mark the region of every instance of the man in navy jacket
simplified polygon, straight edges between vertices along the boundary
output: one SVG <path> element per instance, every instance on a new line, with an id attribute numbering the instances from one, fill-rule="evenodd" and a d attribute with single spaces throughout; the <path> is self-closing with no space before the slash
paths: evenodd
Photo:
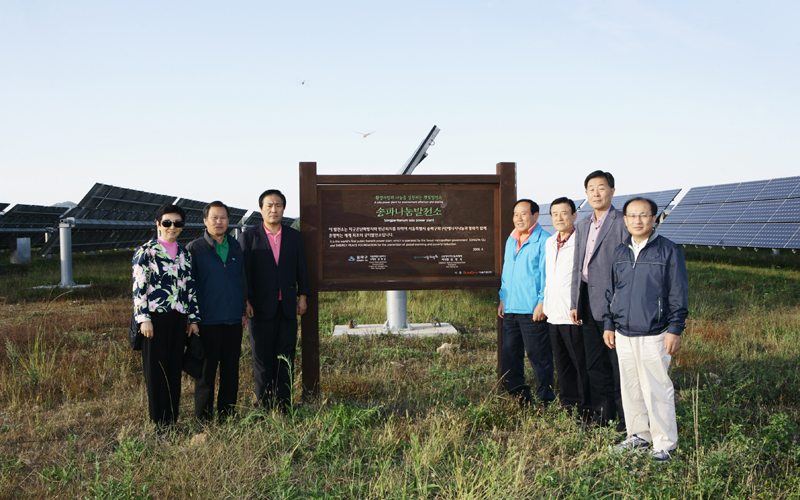
<path id="1" fill-rule="evenodd" d="M 291 405 L 292 369 L 296 350 L 298 322 L 297 315 L 302 315 L 307 308 L 306 299 L 309 292 L 308 274 L 303 244 L 300 232 L 281 224 L 286 202 L 285 196 L 279 190 L 266 190 L 259 198 L 259 207 L 264 221 L 262 225 L 248 229 L 240 238 L 244 256 L 248 288 L 248 306 L 249 328 L 256 396 L 262 406 L 285 408 Z"/>
<path id="2" fill-rule="evenodd" d="M 604 315 L 605 328 L 604 340 L 609 349 L 616 349 L 618 355 L 623 403 L 627 429 L 627 439 L 617 446 L 618 450 L 648 448 L 652 442 L 652 457 L 660 463 L 669 460 L 677 445 L 678 436 L 673 385 L 667 373 L 672 355 L 678 352 L 688 312 L 688 279 L 683 253 L 676 244 L 656 234 L 653 229 L 658 207 L 652 200 L 639 197 L 627 201 L 623 210 L 626 224 L 631 236 L 614 250 L 612 279 L 606 292 L 607 309 Z"/>
<path id="3" fill-rule="evenodd" d="M 246 280 L 243 271 L 243 254 L 238 242 L 227 234 L 229 219 L 229 208 L 219 200 L 204 206 L 203 219 L 206 229 L 203 236 L 189 243 L 187 247 L 192 256 L 192 268 L 197 292 L 199 309 L 203 312 L 200 328 L 200 337 L 206 357 L 201 378 L 195 380 L 195 416 L 198 421 L 208 421 L 213 415 L 214 387 L 218 365 L 220 373 L 220 384 L 217 402 L 219 417 L 228 416 L 236 402 L 238 391 L 239 362 L 243 330 L 245 324 Z"/>

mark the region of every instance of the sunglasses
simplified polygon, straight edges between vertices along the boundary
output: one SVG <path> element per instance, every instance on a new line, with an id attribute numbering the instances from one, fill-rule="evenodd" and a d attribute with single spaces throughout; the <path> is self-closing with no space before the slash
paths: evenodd
<path id="1" fill-rule="evenodd" d="M 185 225 L 184 221 L 180 220 L 173 221 L 168 219 L 166 219 L 159 222 L 162 227 L 169 228 L 173 225 L 173 223 L 176 228 L 181 228 Z"/>

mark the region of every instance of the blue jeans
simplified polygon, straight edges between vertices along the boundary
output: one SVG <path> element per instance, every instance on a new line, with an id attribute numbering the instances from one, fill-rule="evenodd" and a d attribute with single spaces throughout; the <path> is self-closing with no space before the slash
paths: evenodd
<path id="1" fill-rule="evenodd" d="M 502 344 L 501 358 L 506 390 L 511 394 L 520 398 L 524 402 L 531 402 L 531 387 L 525 383 L 524 368 L 524 354 L 526 354 L 533 368 L 537 384 L 536 397 L 545 404 L 556 399 L 552 388 L 554 379 L 553 357 L 548 325 L 545 321 L 533 321 L 532 313 L 524 314 L 505 313 L 503 321 Z"/>

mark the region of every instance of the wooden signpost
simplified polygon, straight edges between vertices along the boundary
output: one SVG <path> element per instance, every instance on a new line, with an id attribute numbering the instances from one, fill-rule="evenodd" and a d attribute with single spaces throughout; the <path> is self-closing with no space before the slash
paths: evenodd
<path id="1" fill-rule="evenodd" d="M 319 353 L 319 291 L 475 289 L 499 289 L 502 269 L 503 244 L 513 228 L 512 219 L 513 205 L 516 200 L 516 164 L 499 162 L 493 175 L 317 175 L 316 163 L 303 161 L 300 165 L 300 226 L 307 257 L 310 291 L 307 310 L 301 321 L 302 380 L 304 394 L 318 395 L 320 374 Z M 498 375 L 500 370 L 501 324 L 498 317 Z"/>

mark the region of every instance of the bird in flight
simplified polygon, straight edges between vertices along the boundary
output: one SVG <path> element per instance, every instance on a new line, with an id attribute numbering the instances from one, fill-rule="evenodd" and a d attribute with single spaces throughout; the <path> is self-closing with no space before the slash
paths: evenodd
<path id="1" fill-rule="evenodd" d="M 363 136 L 363 138 L 365 138 L 377 131 L 373 131 L 368 133 L 359 132 L 357 131 L 354 133 L 357 133 Z"/>

